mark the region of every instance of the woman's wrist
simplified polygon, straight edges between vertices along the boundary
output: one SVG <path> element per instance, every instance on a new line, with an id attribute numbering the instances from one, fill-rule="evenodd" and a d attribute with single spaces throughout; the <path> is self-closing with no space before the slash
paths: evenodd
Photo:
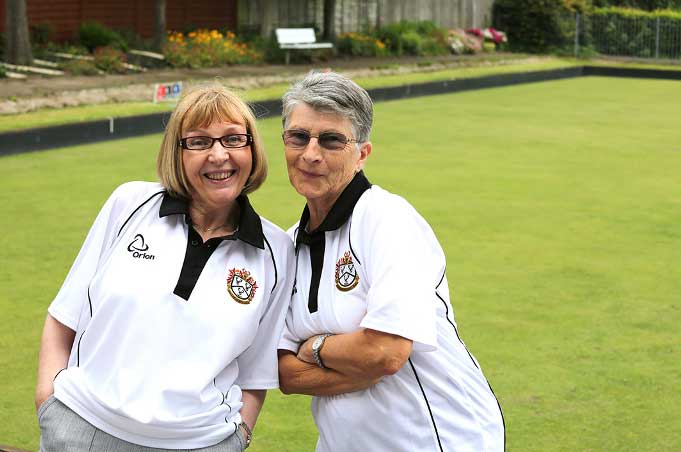
<path id="1" fill-rule="evenodd" d="M 242 430 L 244 434 L 245 448 L 248 448 L 252 440 L 252 431 L 251 429 L 245 421 L 242 421 L 239 425 L 239 426 Z"/>

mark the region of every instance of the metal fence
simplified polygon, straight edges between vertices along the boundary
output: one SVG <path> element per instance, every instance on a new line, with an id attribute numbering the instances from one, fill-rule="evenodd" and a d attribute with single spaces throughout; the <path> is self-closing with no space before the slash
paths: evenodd
<path id="1" fill-rule="evenodd" d="M 577 13 L 574 18 L 575 27 L 574 40 L 574 53 L 578 56 L 596 53 L 601 55 L 664 59 L 681 59 L 681 21 L 657 17 L 657 18 L 624 17 L 613 15 L 585 15 Z"/>

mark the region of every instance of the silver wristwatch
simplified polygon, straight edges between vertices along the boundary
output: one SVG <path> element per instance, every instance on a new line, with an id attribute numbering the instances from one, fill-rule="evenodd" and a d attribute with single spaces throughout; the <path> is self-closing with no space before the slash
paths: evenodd
<path id="1" fill-rule="evenodd" d="M 316 364 L 322 369 L 326 369 L 326 367 L 323 363 L 320 354 L 322 348 L 327 337 L 331 336 L 331 333 L 326 333 L 316 337 L 312 344 L 312 350 L 313 358 Z"/>

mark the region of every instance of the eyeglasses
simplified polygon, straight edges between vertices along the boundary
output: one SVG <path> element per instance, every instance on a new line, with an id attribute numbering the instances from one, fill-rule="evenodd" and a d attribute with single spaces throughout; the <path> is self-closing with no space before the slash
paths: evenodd
<path id="1" fill-rule="evenodd" d="M 282 136 L 285 146 L 294 149 L 304 149 L 313 137 L 317 139 L 319 145 L 323 148 L 330 151 L 339 151 L 344 149 L 348 143 L 353 142 L 357 143 L 357 140 L 348 138 L 343 134 L 336 132 L 322 132 L 317 135 L 311 135 L 308 131 L 299 129 L 291 129 L 283 132 Z"/>
<path id="2" fill-rule="evenodd" d="M 178 143 L 183 149 L 197 151 L 209 149 L 213 147 L 215 141 L 220 141 L 220 142 L 224 148 L 241 148 L 252 144 L 253 138 L 251 134 L 231 134 L 216 138 L 205 136 L 198 136 L 181 138 Z"/>

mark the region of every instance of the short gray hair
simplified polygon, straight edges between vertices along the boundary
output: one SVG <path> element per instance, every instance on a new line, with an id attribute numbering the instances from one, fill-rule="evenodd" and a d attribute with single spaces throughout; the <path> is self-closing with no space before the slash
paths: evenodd
<path id="1" fill-rule="evenodd" d="M 373 118 L 373 103 L 367 91 L 362 88 L 350 79 L 340 74 L 332 72 L 310 72 L 304 78 L 293 85 L 284 95 L 282 99 L 283 107 L 282 122 L 285 128 L 289 118 L 295 107 L 301 103 L 306 104 L 316 111 L 335 114 L 346 118 L 350 120 L 355 138 L 359 142 L 369 141 Z"/>

